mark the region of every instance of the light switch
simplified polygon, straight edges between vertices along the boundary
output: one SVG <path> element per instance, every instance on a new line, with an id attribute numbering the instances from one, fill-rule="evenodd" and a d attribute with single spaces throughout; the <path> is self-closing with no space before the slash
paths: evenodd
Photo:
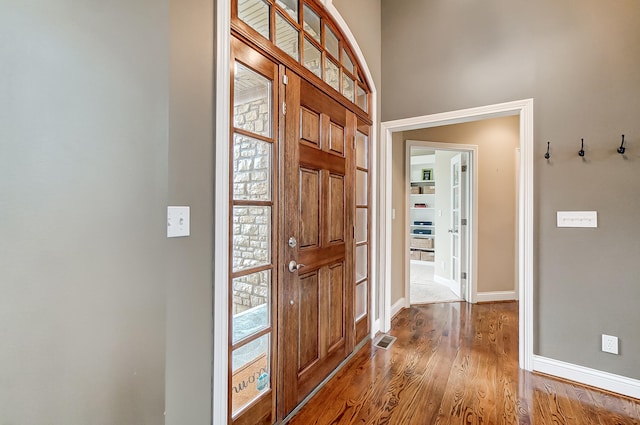
<path id="1" fill-rule="evenodd" d="M 590 228 L 597 228 L 597 211 L 557 211 L 557 227 Z"/>
<path id="2" fill-rule="evenodd" d="M 190 236 L 190 206 L 168 206 L 167 213 L 167 238 L 175 237 Z"/>

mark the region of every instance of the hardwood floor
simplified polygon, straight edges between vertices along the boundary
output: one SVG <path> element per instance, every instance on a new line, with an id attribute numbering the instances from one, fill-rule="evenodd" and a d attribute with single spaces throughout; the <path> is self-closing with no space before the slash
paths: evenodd
<path id="1" fill-rule="evenodd" d="M 366 425 L 383 424 L 421 425 L 436 424 L 566 424 L 587 425 L 640 424 L 640 400 L 629 399 L 518 369 L 518 322 L 517 303 L 506 303 L 473 305 L 465 303 L 445 303 L 413 307 L 400 312 L 393 321 L 391 334 L 398 338 L 388 351 L 368 344 L 290 421 L 289 425 L 358 424 Z"/>

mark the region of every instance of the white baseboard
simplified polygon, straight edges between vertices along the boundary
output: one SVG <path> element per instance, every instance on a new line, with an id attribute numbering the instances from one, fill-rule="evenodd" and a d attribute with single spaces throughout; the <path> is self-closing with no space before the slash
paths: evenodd
<path id="1" fill-rule="evenodd" d="M 392 305 L 391 310 L 391 317 L 393 318 L 397 314 L 403 309 L 406 307 L 406 302 L 405 298 L 400 298 L 397 302 Z"/>
<path id="2" fill-rule="evenodd" d="M 515 291 L 494 291 L 490 292 L 477 292 L 476 302 L 488 302 L 505 301 L 509 301 L 516 300 L 516 295 Z"/>
<path id="3" fill-rule="evenodd" d="M 436 275 L 434 275 L 434 281 L 447 287 L 459 297 L 461 296 L 459 292 L 460 292 L 458 286 L 455 281 Z"/>
<path id="4" fill-rule="evenodd" d="M 540 356 L 533 355 L 533 370 L 565 379 L 635 398 L 640 400 L 640 380 L 630 378 L 581 366 L 568 363 Z"/>

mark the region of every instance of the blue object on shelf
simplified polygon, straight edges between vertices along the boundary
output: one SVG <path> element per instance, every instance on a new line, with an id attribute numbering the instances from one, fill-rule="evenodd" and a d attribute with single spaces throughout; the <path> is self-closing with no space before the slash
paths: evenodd
<path id="1" fill-rule="evenodd" d="M 432 229 L 414 229 L 413 232 L 415 234 L 421 234 L 430 235 L 432 231 L 430 230 Z"/>

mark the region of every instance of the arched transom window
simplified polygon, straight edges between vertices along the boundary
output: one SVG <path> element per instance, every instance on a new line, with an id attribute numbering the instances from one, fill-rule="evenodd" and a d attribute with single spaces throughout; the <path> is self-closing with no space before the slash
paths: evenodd
<path id="1" fill-rule="evenodd" d="M 288 57 L 303 66 L 313 76 L 305 76 L 310 79 L 318 78 L 366 113 L 370 111 L 369 102 L 369 90 L 361 68 L 346 40 L 342 38 L 324 10 L 316 2 L 301 0 L 237 0 L 232 6 L 232 25 L 236 29 L 248 33 L 254 40 L 256 35 L 267 40 L 281 52 L 285 53 Z"/>

